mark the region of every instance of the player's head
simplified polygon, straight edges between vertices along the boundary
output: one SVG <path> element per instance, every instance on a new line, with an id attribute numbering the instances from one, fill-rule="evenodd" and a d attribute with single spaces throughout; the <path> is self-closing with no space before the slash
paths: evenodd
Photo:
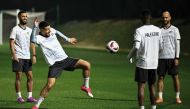
<path id="1" fill-rule="evenodd" d="M 51 28 L 49 23 L 45 21 L 41 21 L 39 24 L 40 33 L 45 37 L 49 37 L 50 35 L 50 31 L 51 33 L 50 28 Z"/>
<path id="2" fill-rule="evenodd" d="M 143 10 L 141 14 L 141 19 L 143 23 L 144 24 L 150 24 L 150 21 L 152 17 L 151 18 L 151 14 L 150 10 L 146 9 L 147 10 Z"/>
<path id="3" fill-rule="evenodd" d="M 169 11 L 164 11 L 162 14 L 162 18 L 164 26 L 165 25 L 170 25 L 171 17 L 171 16 Z"/>
<path id="4" fill-rule="evenodd" d="M 27 24 L 27 22 L 28 16 L 26 11 L 20 11 L 18 14 L 19 23 L 23 25 Z"/>

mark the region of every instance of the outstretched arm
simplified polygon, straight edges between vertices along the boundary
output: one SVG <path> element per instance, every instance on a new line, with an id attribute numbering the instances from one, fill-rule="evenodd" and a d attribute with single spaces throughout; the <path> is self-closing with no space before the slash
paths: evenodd
<path id="1" fill-rule="evenodd" d="M 77 39 L 75 38 L 69 38 L 60 32 L 61 31 L 56 30 L 56 35 L 60 36 L 61 37 L 68 42 L 72 44 L 76 44 L 77 43 Z"/>
<path id="2" fill-rule="evenodd" d="M 34 21 L 34 24 L 31 35 L 30 40 L 32 43 L 36 43 L 37 42 L 36 33 L 38 25 L 39 25 L 39 20 L 38 22 L 37 16 Z"/>

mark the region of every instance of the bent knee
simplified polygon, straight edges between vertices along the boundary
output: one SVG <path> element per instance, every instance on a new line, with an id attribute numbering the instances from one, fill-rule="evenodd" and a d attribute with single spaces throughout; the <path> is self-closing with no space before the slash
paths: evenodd
<path id="1" fill-rule="evenodd" d="M 87 62 L 86 60 L 85 65 L 86 69 L 90 69 L 91 67 L 91 66 L 90 62 Z"/>

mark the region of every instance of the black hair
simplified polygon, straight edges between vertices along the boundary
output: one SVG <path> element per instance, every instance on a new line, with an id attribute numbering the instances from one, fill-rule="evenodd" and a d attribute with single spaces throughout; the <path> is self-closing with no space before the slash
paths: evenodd
<path id="1" fill-rule="evenodd" d="M 23 13 L 28 13 L 26 11 L 22 10 L 18 13 L 18 17 L 19 16 Z"/>
<path id="2" fill-rule="evenodd" d="M 147 10 L 143 10 L 141 14 L 141 18 L 146 18 L 151 16 L 151 13 L 149 9 L 145 9 Z"/>
<path id="3" fill-rule="evenodd" d="M 49 24 L 49 23 L 45 21 L 41 21 L 39 24 L 39 29 L 43 29 L 51 24 Z"/>

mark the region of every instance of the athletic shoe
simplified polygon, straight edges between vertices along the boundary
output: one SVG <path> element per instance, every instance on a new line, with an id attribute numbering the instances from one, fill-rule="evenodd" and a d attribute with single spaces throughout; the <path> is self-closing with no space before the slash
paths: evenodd
<path id="1" fill-rule="evenodd" d="M 34 106 L 30 109 L 38 109 L 38 107 L 36 106 Z"/>
<path id="2" fill-rule="evenodd" d="M 157 98 L 156 100 L 156 104 L 164 103 L 163 102 L 163 98 Z"/>
<path id="3" fill-rule="evenodd" d="M 37 100 L 32 97 L 31 97 L 27 99 L 27 102 L 37 102 Z"/>
<path id="4" fill-rule="evenodd" d="M 86 92 L 88 96 L 93 98 L 93 94 L 92 94 L 90 86 L 89 88 L 87 88 L 83 85 L 82 84 L 81 89 L 82 91 Z"/>
<path id="5" fill-rule="evenodd" d="M 177 104 L 181 104 L 182 102 L 180 98 L 176 98 L 176 102 Z"/>
<path id="6" fill-rule="evenodd" d="M 25 101 L 22 97 L 18 97 L 20 98 L 17 98 L 17 102 L 20 103 L 24 103 Z"/>

